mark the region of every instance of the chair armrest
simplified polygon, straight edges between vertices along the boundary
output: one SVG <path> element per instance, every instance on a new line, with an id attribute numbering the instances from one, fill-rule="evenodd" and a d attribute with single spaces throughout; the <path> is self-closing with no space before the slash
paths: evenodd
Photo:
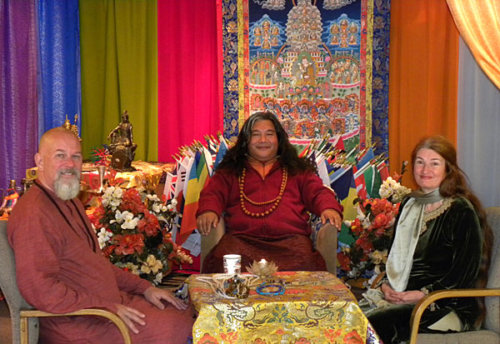
<path id="1" fill-rule="evenodd" d="M 332 224 L 328 223 L 321 227 L 317 234 L 316 241 L 316 249 L 321 253 L 326 263 L 328 273 L 329 272 L 336 275 L 337 265 L 336 259 L 337 257 L 337 240 L 338 232 L 336 228 Z"/>
<path id="2" fill-rule="evenodd" d="M 453 289 L 451 290 L 441 290 L 432 292 L 427 295 L 418 302 L 413 310 L 410 321 L 411 331 L 410 344 L 416 344 L 417 340 L 419 326 L 423 312 L 434 302 L 438 300 L 448 298 L 471 297 L 484 297 L 491 296 L 500 297 L 500 289 Z"/>
<path id="3" fill-rule="evenodd" d="M 209 234 L 205 236 L 206 235 L 201 235 L 201 244 L 200 265 L 200 270 L 202 269 L 204 260 L 208 254 L 217 244 L 225 233 L 225 224 L 222 215 L 218 224 L 215 229 L 211 230 Z"/>
<path id="4" fill-rule="evenodd" d="M 115 314 L 109 311 L 102 309 L 84 309 L 73 312 L 58 314 L 45 312 L 37 310 L 20 310 L 21 326 L 21 343 L 28 343 L 28 326 L 27 322 L 28 318 L 52 317 L 71 316 L 80 316 L 84 315 L 86 316 L 91 315 L 103 317 L 108 319 L 116 325 L 122 335 L 125 344 L 131 344 L 132 342 L 130 336 L 129 331 L 126 325 L 121 318 L 120 318 Z"/>

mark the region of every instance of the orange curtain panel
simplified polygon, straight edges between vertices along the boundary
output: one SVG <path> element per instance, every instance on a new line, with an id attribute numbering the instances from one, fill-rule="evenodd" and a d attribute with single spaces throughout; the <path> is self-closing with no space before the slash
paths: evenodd
<path id="1" fill-rule="evenodd" d="M 392 0 L 391 5 L 389 110 L 389 157 L 392 171 L 399 172 L 403 161 L 410 160 L 411 151 L 420 138 L 427 135 L 440 134 L 455 142 L 457 129 L 456 120 L 457 107 L 458 53 L 459 34 L 445 0 Z M 403 179 L 404 184 L 410 187 L 415 187 L 411 171 L 408 171 Z"/>

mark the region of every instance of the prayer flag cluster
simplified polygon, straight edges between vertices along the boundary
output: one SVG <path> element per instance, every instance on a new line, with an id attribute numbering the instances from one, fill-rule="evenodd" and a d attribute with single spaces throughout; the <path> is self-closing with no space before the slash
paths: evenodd
<path id="1" fill-rule="evenodd" d="M 193 257 L 199 256 L 200 250 L 200 234 L 196 231 L 196 214 L 198 207 L 198 203 L 200 192 L 208 182 L 213 173 L 229 148 L 229 144 L 220 132 L 216 138 L 212 136 L 205 136 L 205 143 L 197 141 L 188 146 L 179 147 L 179 152 L 173 156 L 176 162 L 176 167 L 172 173 L 168 172 L 165 181 L 164 194 L 167 199 L 176 199 L 179 216 L 177 220 L 177 227 L 172 231 L 173 240 L 184 248 L 190 251 Z"/>

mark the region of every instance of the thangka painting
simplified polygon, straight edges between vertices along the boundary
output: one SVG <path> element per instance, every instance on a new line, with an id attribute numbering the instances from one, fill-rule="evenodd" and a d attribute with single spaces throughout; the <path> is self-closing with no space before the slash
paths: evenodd
<path id="1" fill-rule="evenodd" d="M 373 24 L 374 0 L 224 0 L 223 5 L 224 89 L 224 127 L 226 137 L 235 137 L 241 125 L 248 116 L 256 111 L 269 110 L 277 115 L 292 140 L 298 143 L 327 135 L 336 136 L 341 135 L 344 141 L 361 148 L 372 145 L 372 96 Z M 378 140 L 383 147 L 385 138 Z"/>

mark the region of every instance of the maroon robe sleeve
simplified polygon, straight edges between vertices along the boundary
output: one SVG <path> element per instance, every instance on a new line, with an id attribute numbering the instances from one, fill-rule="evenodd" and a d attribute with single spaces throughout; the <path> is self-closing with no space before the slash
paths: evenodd
<path id="1" fill-rule="evenodd" d="M 122 270 L 113 264 L 111 264 L 112 269 L 116 279 L 118 285 L 121 290 L 131 294 L 145 294 L 143 293 L 153 285 L 146 280 L 139 277 L 130 272 Z"/>
<path id="2" fill-rule="evenodd" d="M 223 211 L 226 209 L 227 203 L 230 197 L 233 183 L 235 178 L 227 174 L 226 172 L 218 171 L 211 178 L 209 182 L 205 187 L 200 194 L 199 202 L 196 217 L 206 212 L 211 211 L 215 212 L 220 217 Z"/>

